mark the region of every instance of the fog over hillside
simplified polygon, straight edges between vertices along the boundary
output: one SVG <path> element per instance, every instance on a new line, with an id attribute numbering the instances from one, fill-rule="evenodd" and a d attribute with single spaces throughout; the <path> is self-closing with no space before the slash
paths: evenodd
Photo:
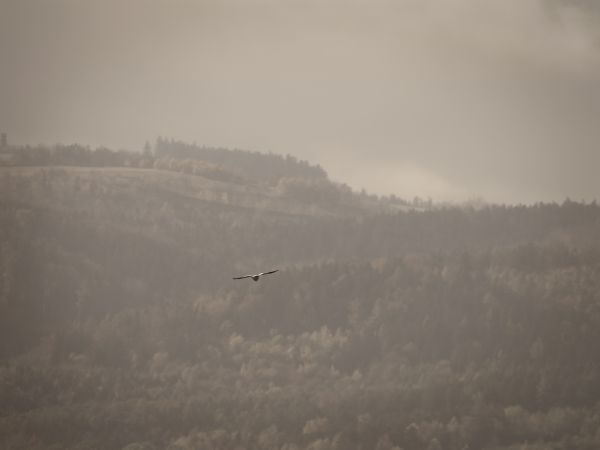
<path id="1" fill-rule="evenodd" d="M 116 449 L 127 450 L 598 450 L 600 446 L 600 137 L 600 2 L 589 0 L 0 0 L 0 450 Z"/>
<path id="2" fill-rule="evenodd" d="M 600 63 L 599 43 L 600 17 L 596 1 L 570 0 L 400 0 L 348 1 L 200 0 L 196 1 L 116 0 L 1 0 L 0 5 L 0 128 L 19 144 L 72 143 L 140 150 L 148 136 L 160 135 L 213 146 L 290 153 L 326 167 L 333 179 L 379 194 L 458 201 L 479 197 L 496 202 L 562 201 L 567 198 L 590 201 L 600 195 L 599 167 Z"/>

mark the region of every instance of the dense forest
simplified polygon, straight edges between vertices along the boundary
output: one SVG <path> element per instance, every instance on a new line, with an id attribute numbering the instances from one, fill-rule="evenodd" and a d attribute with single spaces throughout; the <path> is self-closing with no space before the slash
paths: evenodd
<path id="1" fill-rule="evenodd" d="M 209 148 L 161 139 L 140 153 L 72 146 L 9 148 L 0 159 L 0 447 L 10 449 L 104 448 L 109 449 L 374 449 L 379 450 L 496 449 L 600 449 L 600 237 L 600 207 L 595 203 L 565 202 L 533 205 L 440 205 L 427 201 L 375 197 L 330 180 L 323 169 L 289 156 Z M 232 276 L 277 268 L 279 272 L 258 281 L 232 280 Z"/>

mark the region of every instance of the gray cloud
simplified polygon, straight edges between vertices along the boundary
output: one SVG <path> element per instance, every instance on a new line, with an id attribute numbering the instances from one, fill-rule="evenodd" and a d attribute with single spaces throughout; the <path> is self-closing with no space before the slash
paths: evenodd
<path id="1" fill-rule="evenodd" d="M 13 140 L 27 143 L 69 141 L 140 149 L 144 141 L 159 134 L 209 144 L 290 153 L 322 163 L 334 178 L 374 192 L 457 200 L 479 195 L 494 201 L 526 202 L 600 197 L 600 183 L 594 169 L 600 166 L 598 157 L 600 102 L 599 10 L 594 1 L 491 0 L 317 1 L 113 1 L 29 1 L 3 0 L 0 18 L 0 54 L 3 64 L 0 87 L 0 125 Z"/>

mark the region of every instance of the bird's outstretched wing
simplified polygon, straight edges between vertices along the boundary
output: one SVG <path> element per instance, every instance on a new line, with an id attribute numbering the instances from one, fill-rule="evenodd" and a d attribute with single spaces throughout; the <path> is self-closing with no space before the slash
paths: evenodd
<path id="1" fill-rule="evenodd" d="M 244 279 L 247 278 L 251 278 L 255 281 L 259 281 L 257 280 L 261 277 L 260 276 L 274 273 L 279 271 L 279 269 L 275 269 L 275 270 L 264 272 L 262 272 L 258 274 L 252 275 L 248 275 L 237 277 L 233 277 L 234 280 Z"/>
<path id="2" fill-rule="evenodd" d="M 260 273 L 259 276 L 270 274 L 274 273 L 279 271 L 279 269 L 276 269 L 274 270 Z"/>

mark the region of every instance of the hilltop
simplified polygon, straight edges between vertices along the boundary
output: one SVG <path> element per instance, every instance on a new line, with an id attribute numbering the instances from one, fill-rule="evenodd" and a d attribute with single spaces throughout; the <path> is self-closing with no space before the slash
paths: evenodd
<path id="1" fill-rule="evenodd" d="M 115 151 L 102 147 L 94 149 L 76 144 L 32 147 L 9 147 L 3 150 L 0 167 L 48 167 L 81 168 L 85 167 L 141 169 L 175 173 L 192 176 L 197 178 L 180 177 L 194 182 L 203 195 L 210 197 L 207 192 L 214 191 L 221 195 L 224 202 L 229 202 L 229 190 L 237 198 L 247 190 L 248 197 L 256 196 L 257 206 L 263 200 L 267 201 L 266 209 L 272 207 L 276 209 L 296 208 L 298 213 L 338 215 L 405 209 L 422 209 L 427 203 L 418 201 L 409 202 L 396 197 L 382 198 L 364 193 L 355 193 L 345 184 L 332 182 L 322 168 L 288 155 L 284 156 L 273 154 L 199 146 L 159 138 L 153 147 L 148 144 L 143 153 L 128 152 L 123 150 Z M 145 172 L 146 182 L 152 183 L 152 172 Z"/>

